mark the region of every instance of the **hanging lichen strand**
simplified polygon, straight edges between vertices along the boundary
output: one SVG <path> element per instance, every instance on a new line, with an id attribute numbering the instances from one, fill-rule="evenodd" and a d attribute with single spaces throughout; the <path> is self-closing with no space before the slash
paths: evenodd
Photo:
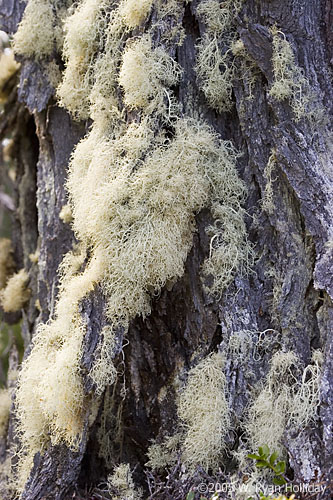
<path id="1" fill-rule="evenodd" d="M 232 280 L 235 271 L 245 269 L 252 249 L 247 242 L 242 204 L 246 188 L 236 172 L 237 153 L 229 142 L 222 141 L 210 127 L 181 114 L 172 89 L 182 77 L 182 70 L 166 49 L 154 41 L 153 30 L 131 38 L 131 30 L 145 21 L 151 13 L 152 1 L 138 3 L 131 0 L 110 3 L 103 0 L 83 0 L 67 19 L 65 25 L 64 58 L 67 66 L 57 92 L 61 103 L 77 118 L 90 118 L 94 121 L 90 132 L 77 146 L 70 163 L 67 187 L 74 232 L 81 245 L 66 255 L 60 268 L 61 284 L 54 319 L 38 327 L 31 353 L 24 363 L 19 379 L 16 402 L 22 451 L 19 463 L 19 488 L 23 487 L 30 470 L 34 454 L 44 448 L 49 439 L 54 444 L 63 442 L 74 449 L 79 443 L 85 416 L 89 410 L 88 398 L 84 392 L 80 369 L 85 329 L 79 306 L 83 298 L 99 284 L 107 300 L 106 313 L 110 326 L 102 331 L 103 342 L 101 352 L 90 373 L 98 394 L 102 393 L 106 385 L 113 382 L 112 354 L 116 329 L 121 327 L 126 331 L 131 320 L 137 315 L 145 316 L 150 313 L 151 296 L 160 291 L 167 281 L 183 276 L 185 262 L 192 245 L 196 213 L 208 206 L 218 221 L 209 230 L 212 235 L 210 256 L 204 265 L 204 272 L 212 275 L 212 292 L 219 294 Z M 137 112 L 135 121 L 129 122 L 124 119 L 126 108 Z"/>

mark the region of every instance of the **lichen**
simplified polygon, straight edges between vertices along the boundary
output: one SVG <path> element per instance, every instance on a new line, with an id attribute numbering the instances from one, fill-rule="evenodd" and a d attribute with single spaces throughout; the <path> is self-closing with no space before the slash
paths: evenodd
<path id="1" fill-rule="evenodd" d="M 24 55 L 30 57 L 42 58 L 51 54 L 54 48 L 54 39 L 53 28 L 55 24 L 55 15 L 50 0 L 29 0 L 25 9 L 23 18 L 14 37 L 14 49 L 15 53 Z"/>
<path id="2" fill-rule="evenodd" d="M 57 91 L 59 100 L 59 104 L 66 108 L 78 119 L 87 119 L 89 116 L 90 103 L 89 98 L 93 83 L 94 65 L 94 56 L 105 33 L 108 19 L 106 15 L 108 4 L 107 0 L 84 0 L 70 16 L 66 19 L 64 27 L 65 35 L 63 55 L 65 60 L 66 68 L 64 73 L 63 80 Z"/>
<path id="3" fill-rule="evenodd" d="M 9 391 L 6 389 L 0 389 L 0 438 L 5 438 L 7 433 L 8 424 L 9 418 L 9 414 L 11 403 L 11 399 Z"/>
<path id="4" fill-rule="evenodd" d="M 232 91 L 236 68 L 232 59 L 232 52 L 231 47 L 236 38 L 236 33 L 234 23 L 234 18 L 242 6 L 242 0 L 228 0 L 222 3 L 214 0 L 201 1 L 197 9 L 198 16 L 201 18 L 206 28 L 206 31 L 197 47 L 197 57 L 196 70 L 199 86 L 205 95 L 207 101 L 210 106 L 220 112 L 229 111 L 232 107 Z"/>
<path id="5" fill-rule="evenodd" d="M 70 206 L 68 204 L 64 204 L 66 205 L 63 205 L 59 214 L 59 218 L 66 224 L 70 224 L 71 223 L 73 218 Z"/>
<path id="6" fill-rule="evenodd" d="M 139 2 L 136 0 L 122 0 L 119 7 L 119 13 L 125 24 L 131 29 L 132 29 L 140 25 L 145 19 L 149 13 L 153 4 L 153 0 L 142 0 Z"/>
<path id="7" fill-rule="evenodd" d="M 274 202 L 274 195 L 273 184 L 274 182 L 273 173 L 277 166 L 277 160 L 276 151 L 277 150 L 273 149 L 268 159 L 267 164 L 264 170 L 264 176 L 266 183 L 262 199 L 262 210 L 269 214 L 273 213 L 275 207 Z"/>
<path id="8" fill-rule="evenodd" d="M 185 438 L 182 447 L 182 461 L 192 470 L 198 465 L 202 466 L 205 470 L 217 470 L 222 454 L 225 449 L 225 436 L 230 428 L 230 413 L 227 400 L 226 383 L 224 372 L 224 358 L 220 352 L 206 357 L 196 366 L 190 370 L 186 387 L 179 399 L 178 406 L 178 414 L 184 426 Z"/>
<path id="9" fill-rule="evenodd" d="M 0 103 L 6 99 L 6 95 L 5 88 L 7 83 L 13 75 L 17 72 L 20 67 L 19 63 L 15 61 L 14 54 L 11 48 L 7 47 L 1 54 L 0 50 Z"/>
<path id="10" fill-rule="evenodd" d="M 14 36 L 14 49 L 15 53 L 28 57 L 32 57 L 41 60 L 51 56 L 55 50 L 61 50 L 63 42 L 63 29 L 62 25 L 65 18 L 68 14 L 68 8 L 72 5 L 72 0 L 67 0 L 62 4 L 56 0 L 28 0 L 23 17 Z"/>
<path id="11" fill-rule="evenodd" d="M 142 493 L 140 490 L 136 490 L 129 464 L 122 463 L 115 468 L 113 474 L 108 476 L 107 485 L 109 493 L 111 494 L 112 500 L 140 500 L 142 497 Z"/>
<path id="12" fill-rule="evenodd" d="M 8 238 L 0 238 L 0 289 L 4 288 L 10 275 L 13 274 L 14 269 L 13 250 L 11 242 Z"/>
<path id="13" fill-rule="evenodd" d="M 274 355 L 271 361 L 271 366 L 265 382 L 260 392 L 249 408 L 248 417 L 245 427 L 250 441 L 251 452 L 255 452 L 264 442 L 271 450 L 275 450 L 282 454 L 286 453 L 282 442 L 282 438 L 287 426 L 301 431 L 311 420 L 316 419 L 316 414 L 319 403 L 320 362 L 316 350 L 313 354 L 312 363 L 301 370 L 300 361 L 293 352 L 279 352 Z"/>
<path id="14" fill-rule="evenodd" d="M 144 36 L 126 47 L 123 57 L 119 78 L 120 85 L 124 90 L 124 100 L 126 105 L 130 108 L 143 108 L 148 115 L 157 109 L 160 114 L 166 114 L 164 102 L 166 98 L 166 88 L 175 85 L 180 79 L 181 71 L 179 66 L 167 53 L 164 49 L 160 48 L 153 49 L 150 36 Z"/>
<path id="15" fill-rule="evenodd" d="M 24 362 L 19 376 L 16 403 L 19 436 L 22 447 L 18 468 L 19 483 L 22 487 L 31 467 L 35 453 L 43 449 L 49 440 L 54 444 L 62 442 L 73 449 L 77 449 L 87 414 L 95 415 L 83 385 L 81 363 L 86 327 L 81 311 L 83 299 L 99 285 L 106 301 L 105 314 L 108 324 L 100 333 L 100 339 L 89 375 L 96 396 L 101 395 L 109 384 L 115 383 L 117 373 L 114 365 L 116 333 L 119 329 L 126 334 L 130 321 L 138 315 L 145 317 L 150 313 L 152 300 L 170 280 L 175 280 L 183 275 L 185 263 L 193 243 L 193 235 L 196 230 L 195 215 L 208 206 L 217 220 L 209 231 L 212 236 L 211 251 L 202 271 L 213 281 L 213 293 L 219 292 L 230 283 L 236 271 L 245 269 L 252 250 L 246 239 L 243 204 L 246 189 L 238 176 L 236 166 L 237 152 L 204 122 L 181 116 L 171 89 L 181 78 L 180 68 L 168 52 L 153 40 L 149 33 L 127 41 L 132 25 L 149 14 L 149 2 L 139 6 L 130 1 L 124 1 L 111 9 L 106 0 L 83 0 L 65 23 L 64 57 L 66 66 L 63 81 L 57 91 L 60 102 L 77 119 L 91 118 L 93 123 L 87 136 L 79 142 L 71 158 L 66 186 L 74 233 L 79 243 L 64 258 L 59 269 L 59 293 L 52 320 L 38 326 L 31 353 Z M 197 371 L 209 383 L 214 395 L 220 387 L 224 390 L 224 376 L 219 367 L 219 354 L 208 358 Z M 211 427 L 221 434 L 221 439 L 210 456 L 207 447 L 201 456 L 197 449 L 194 459 L 210 467 L 223 447 L 222 430 L 214 421 Z M 189 427 L 194 417 L 185 413 L 183 419 L 188 438 L 185 449 L 189 450 L 192 435 Z M 215 414 L 226 423 L 228 418 L 220 407 Z M 136 121 L 129 118 L 133 109 L 140 110 Z M 185 453 L 184 459 L 191 467 L 191 459 Z M 189 379 L 189 388 L 195 379 L 195 372 Z M 222 406 L 225 402 L 223 394 L 219 396 Z M 210 374 L 215 374 L 217 379 L 213 381 Z"/>
<path id="16" fill-rule="evenodd" d="M 316 103 L 315 95 L 311 90 L 308 80 L 304 77 L 304 72 L 297 63 L 291 45 L 288 41 L 284 33 L 279 31 L 275 25 L 271 30 L 273 38 L 273 51 L 272 60 L 274 80 L 272 85 L 269 91 L 269 95 L 277 101 L 289 100 L 294 116 L 296 122 L 305 116 L 311 122 L 321 120 L 321 111 Z"/>
<path id="17" fill-rule="evenodd" d="M 18 311 L 23 308 L 23 307 L 29 299 L 30 295 L 30 291 L 27 287 L 29 279 L 27 272 L 23 268 L 19 272 L 11 276 L 8 281 L 5 288 L 0 292 L 0 302 L 2 307 L 5 312 L 13 312 Z"/>

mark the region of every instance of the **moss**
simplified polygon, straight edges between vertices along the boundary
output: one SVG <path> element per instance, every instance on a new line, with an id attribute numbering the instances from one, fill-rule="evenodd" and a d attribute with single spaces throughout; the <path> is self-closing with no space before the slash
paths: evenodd
<path id="1" fill-rule="evenodd" d="M 1 291 L 0 296 L 0 301 L 4 311 L 7 312 L 12 312 L 19 311 L 26 303 L 29 299 L 30 295 L 30 291 L 28 290 L 27 286 L 29 279 L 27 272 L 23 269 L 17 273 L 12 276 L 8 281 L 5 288 Z"/>
<path id="2" fill-rule="evenodd" d="M 185 437 L 182 447 L 182 461 L 192 470 L 198 465 L 202 466 L 205 470 L 217 470 L 222 453 L 225 448 L 224 438 L 230 428 L 229 408 L 226 397 L 226 383 L 223 371 L 224 359 L 221 353 L 216 353 L 204 358 L 197 366 L 190 370 L 186 387 L 179 400 L 178 407 L 178 414 L 184 425 Z"/>
<path id="3" fill-rule="evenodd" d="M 0 289 L 4 288 L 10 275 L 13 274 L 14 269 L 13 250 L 12 245 L 10 240 L 6 238 L 0 238 Z"/>

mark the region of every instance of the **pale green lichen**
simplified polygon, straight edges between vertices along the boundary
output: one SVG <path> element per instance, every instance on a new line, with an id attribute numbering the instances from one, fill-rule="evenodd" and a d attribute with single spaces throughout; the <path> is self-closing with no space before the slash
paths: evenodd
<path id="1" fill-rule="evenodd" d="M 264 170 L 264 176 L 266 183 L 262 199 L 262 210 L 269 214 L 273 213 L 275 207 L 274 202 L 274 192 L 273 185 L 274 181 L 273 174 L 276 169 L 277 165 L 277 160 L 276 151 L 277 150 L 273 149 L 270 155 L 266 166 Z"/>
<path id="2" fill-rule="evenodd" d="M 85 392 L 80 367 L 86 327 L 81 311 L 82 300 L 99 285 L 104 293 L 109 326 L 103 329 L 89 376 L 98 395 L 117 378 L 114 363 L 116 330 L 120 328 L 126 333 L 130 321 L 138 315 L 145 316 L 150 313 L 152 297 L 156 296 L 168 282 L 183 276 L 185 263 L 193 243 L 196 214 L 205 207 L 210 208 L 217 221 L 209 230 L 212 237 L 211 250 L 203 269 L 213 282 L 212 293 L 220 293 L 230 283 L 235 272 L 246 269 L 252 249 L 247 242 L 242 204 L 245 197 L 245 186 L 238 176 L 236 167 L 237 153 L 229 142 L 225 142 L 205 123 L 180 116 L 170 88 L 178 82 L 181 75 L 179 67 L 166 51 L 153 43 L 149 33 L 125 44 L 134 22 L 129 20 L 129 6 L 137 23 L 149 14 L 149 1 L 138 13 L 138 6 L 127 0 L 110 10 L 106 0 L 83 0 L 65 23 L 64 55 L 66 66 L 63 82 L 58 89 L 60 104 L 68 109 L 76 118 L 94 120 L 91 130 L 77 146 L 70 161 L 67 188 L 73 229 L 80 244 L 65 256 L 61 265 L 59 294 L 52 321 L 39 325 L 29 357 L 24 361 L 18 382 L 16 408 L 22 447 L 18 468 L 19 490 L 28 477 L 34 454 L 43 449 L 48 441 L 57 444 L 61 442 L 76 450 L 82 434 L 85 416 L 89 409 L 92 423 L 96 412 Z M 219 355 L 214 355 L 205 360 L 189 378 L 189 392 L 198 374 L 210 385 L 212 394 L 222 399 L 209 430 L 215 429 L 221 439 L 210 455 L 207 447 L 201 456 L 197 449 L 194 458 L 207 467 L 214 466 L 217 455 L 223 448 L 223 430 L 219 427 L 227 422 L 224 394 L 218 395 L 219 388 L 224 390 L 224 378 Z M 184 395 L 180 408 L 187 431 L 184 460 L 191 466 L 191 460 L 188 455 L 193 435 L 204 430 L 185 409 L 187 396 Z M 125 117 L 133 108 L 141 110 L 140 120 L 126 122 Z M 123 92 L 123 103 L 118 86 L 119 81 Z M 104 443 L 106 455 L 110 445 Z"/>
<path id="3" fill-rule="evenodd" d="M 178 406 L 178 414 L 184 426 L 185 437 L 182 446 L 182 462 L 192 469 L 199 465 L 206 470 L 217 470 L 222 454 L 225 449 L 225 437 L 230 428 L 230 412 L 227 400 L 226 378 L 223 371 L 224 365 L 224 359 L 222 353 L 210 354 L 189 372 L 187 384 L 179 399 Z"/>
<path id="4" fill-rule="evenodd" d="M 142 497 L 142 492 L 136 489 L 135 486 L 129 464 L 122 463 L 115 468 L 113 474 L 108 476 L 107 485 L 109 493 L 111 494 L 112 500 L 140 500 Z"/>
<path id="5" fill-rule="evenodd" d="M 312 362 L 302 370 L 297 356 L 292 352 L 278 352 L 272 358 L 270 370 L 262 389 L 249 408 L 248 416 L 245 427 L 249 439 L 251 452 L 255 452 L 264 443 L 268 445 L 271 450 L 275 450 L 282 454 L 286 452 L 282 440 L 284 433 L 289 426 L 300 431 L 312 420 L 316 418 L 316 414 L 319 403 L 319 388 L 321 368 L 320 358 L 317 351 L 313 352 Z"/>
<path id="6" fill-rule="evenodd" d="M 0 302 L 2 307 L 5 312 L 13 312 L 18 311 L 24 307 L 30 296 L 30 292 L 28 288 L 28 284 L 29 278 L 27 272 L 23 269 L 17 273 L 11 276 L 7 282 L 5 287 L 0 293 Z"/>
<path id="7" fill-rule="evenodd" d="M 206 28 L 206 32 L 202 38 L 197 48 L 197 60 L 196 69 L 199 85 L 205 96 L 209 105 L 220 112 L 225 111 L 229 111 L 232 107 L 232 91 L 236 68 L 232 59 L 232 52 L 231 47 L 236 38 L 236 33 L 234 25 L 234 18 L 239 11 L 242 5 L 242 0 L 228 0 L 222 3 L 215 0 L 206 0 L 201 1 L 197 9 L 197 13 L 204 23 Z"/>
<path id="8" fill-rule="evenodd" d="M 269 92 L 270 96 L 278 101 L 289 100 L 294 116 L 295 121 L 299 121 L 301 118 L 306 117 L 311 121 L 315 121 L 321 119 L 321 112 L 318 107 L 314 94 L 311 90 L 309 83 L 305 77 L 303 71 L 297 64 L 291 45 L 286 38 L 285 34 L 278 30 L 275 25 L 271 30 L 273 38 L 273 51 L 272 60 L 274 80 Z"/>

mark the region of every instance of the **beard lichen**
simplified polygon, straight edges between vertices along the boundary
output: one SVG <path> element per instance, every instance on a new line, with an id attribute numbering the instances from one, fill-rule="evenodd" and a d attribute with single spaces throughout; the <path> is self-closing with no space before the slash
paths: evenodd
<path id="1" fill-rule="evenodd" d="M 18 311 L 23 308 L 23 307 L 29 299 L 30 295 L 30 292 L 28 288 L 28 284 L 29 278 L 27 273 L 23 268 L 19 272 L 12 275 L 7 282 L 5 288 L 2 289 L 0 293 L 0 302 L 2 307 L 5 312 L 13 312 Z"/>
<path id="2" fill-rule="evenodd" d="M 311 363 L 302 370 L 299 358 L 292 352 L 278 352 L 272 358 L 269 372 L 265 383 L 249 408 L 245 427 L 249 440 L 251 452 L 256 452 L 259 446 L 266 443 L 271 450 L 276 450 L 281 454 L 285 454 L 285 448 L 282 443 L 282 438 L 287 428 L 291 426 L 299 431 L 303 429 L 311 420 L 315 419 L 319 403 L 319 388 L 321 368 L 321 359 L 318 352 L 314 350 Z"/>
<path id="3" fill-rule="evenodd" d="M 224 365 L 224 359 L 221 353 L 215 353 L 206 357 L 196 366 L 190 370 L 186 387 L 180 396 L 178 404 L 178 415 L 184 426 L 185 436 L 182 446 L 182 461 L 191 469 L 195 469 L 199 465 L 206 470 L 217 470 L 221 456 L 226 447 L 224 439 L 230 428 L 230 413 L 226 395 L 226 379 L 223 371 Z"/>
<path id="4" fill-rule="evenodd" d="M 92 126 L 86 137 L 80 141 L 72 155 L 68 171 L 67 190 L 73 230 L 80 244 L 65 256 L 60 267 L 60 289 L 53 317 L 46 323 L 38 326 L 30 355 L 24 361 L 18 382 L 16 409 L 21 449 L 18 470 L 20 489 L 28 477 L 35 453 L 45 449 L 48 442 L 55 444 L 62 442 L 75 450 L 79 442 L 90 403 L 83 384 L 81 365 L 86 329 L 81 302 L 99 285 L 105 297 L 105 315 L 109 325 L 100 332 L 101 343 L 89 374 L 95 394 L 100 395 L 117 377 L 112 361 L 115 353 L 115 339 L 119 328 L 126 333 L 130 321 L 138 315 L 145 317 L 151 311 L 151 301 L 167 282 L 183 276 L 185 262 L 191 249 L 196 228 L 195 217 L 203 208 L 210 208 L 217 222 L 208 230 L 212 236 L 210 254 L 203 267 L 204 274 L 213 276 L 212 293 L 219 294 L 230 283 L 235 272 L 246 267 L 252 250 L 247 241 L 242 204 L 245 198 L 245 186 L 238 176 L 236 165 L 238 155 L 234 148 L 203 122 L 181 115 L 171 89 L 181 79 L 181 69 L 165 48 L 153 43 L 150 33 L 128 41 L 130 30 L 150 14 L 151 2 L 144 2 L 141 7 L 129 0 L 111 6 L 105 0 L 83 0 L 66 20 L 64 48 L 65 69 L 63 80 L 57 91 L 60 103 L 78 119 L 92 118 Z M 209 356 L 190 373 L 188 386 L 180 400 L 179 414 L 185 425 L 184 460 L 190 468 L 196 461 L 206 468 L 215 467 L 223 447 L 224 426 L 229 425 L 221 354 Z M 195 394 L 200 400 L 201 414 L 207 424 L 207 430 L 195 417 L 189 394 Z M 200 433 L 208 440 L 203 450 L 199 450 Z M 141 112 L 134 121 L 129 118 L 134 108 Z M 210 399 L 214 407 L 214 419 L 210 421 Z M 211 389 L 204 400 L 205 384 Z"/>
<path id="5" fill-rule="evenodd" d="M 243 0 L 228 0 L 222 3 L 215 0 L 204 0 L 199 3 L 197 10 L 198 15 L 203 21 L 205 28 L 205 32 L 200 42 L 197 47 L 197 56 L 196 71 L 198 79 L 199 87 L 203 92 L 207 100 L 208 104 L 219 112 L 230 111 L 232 107 L 232 91 L 236 68 L 232 56 L 232 45 L 236 38 L 236 32 L 234 22 L 234 18 L 242 7 Z"/>
<path id="6" fill-rule="evenodd" d="M 289 100 L 292 111 L 294 115 L 294 120 L 297 122 L 305 116 L 311 123 L 322 119 L 322 112 L 319 108 L 314 93 L 311 89 L 308 81 L 305 77 L 302 69 L 296 62 L 293 50 L 284 33 L 279 31 L 275 25 L 271 30 L 273 39 L 272 43 L 273 51 L 272 58 L 273 74 L 274 78 L 273 83 L 269 91 L 269 95 L 277 101 Z"/>
<path id="7" fill-rule="evenodd" d="M 66 0 L 62 3 L 57 0 L 29 0 L 25 9 L 23 17 L 14 36 L 14 49 L 15 53 L 28 57 L 33 57 L 39 60 L 49 57 L 56 50 L 61 50 L 63 41 L 63 32 L 62 25 L 68 10 L 72 4 L 72 0 Z"/>
<path id="8" fill-rule="evenodd" d="M 9 277 L 13 274 L 14 268 L 13 250 L 11 240 L 7 238 L 0 238 L 0 290 L 4 288 L 6 284 Z"/>
<path id="9" fill-rule="evenodd" d="M 163 48 L 159 47 L 153 50 L 152 45 L 151 37 L 146 35 L 127 46 L 123 56 L 122 64 L 119 76 L 119 84 L 124 90 L 124 103 L 130 108 L 139 108 L 144 109 L 146 114 L 152 114 L 156 109 L 161 115 L 166 113 L 164 103 L 167 92 L 167 88 L 176 85 L 180 78 L 181 74 L 181 70 L 179 66 Z"/>

